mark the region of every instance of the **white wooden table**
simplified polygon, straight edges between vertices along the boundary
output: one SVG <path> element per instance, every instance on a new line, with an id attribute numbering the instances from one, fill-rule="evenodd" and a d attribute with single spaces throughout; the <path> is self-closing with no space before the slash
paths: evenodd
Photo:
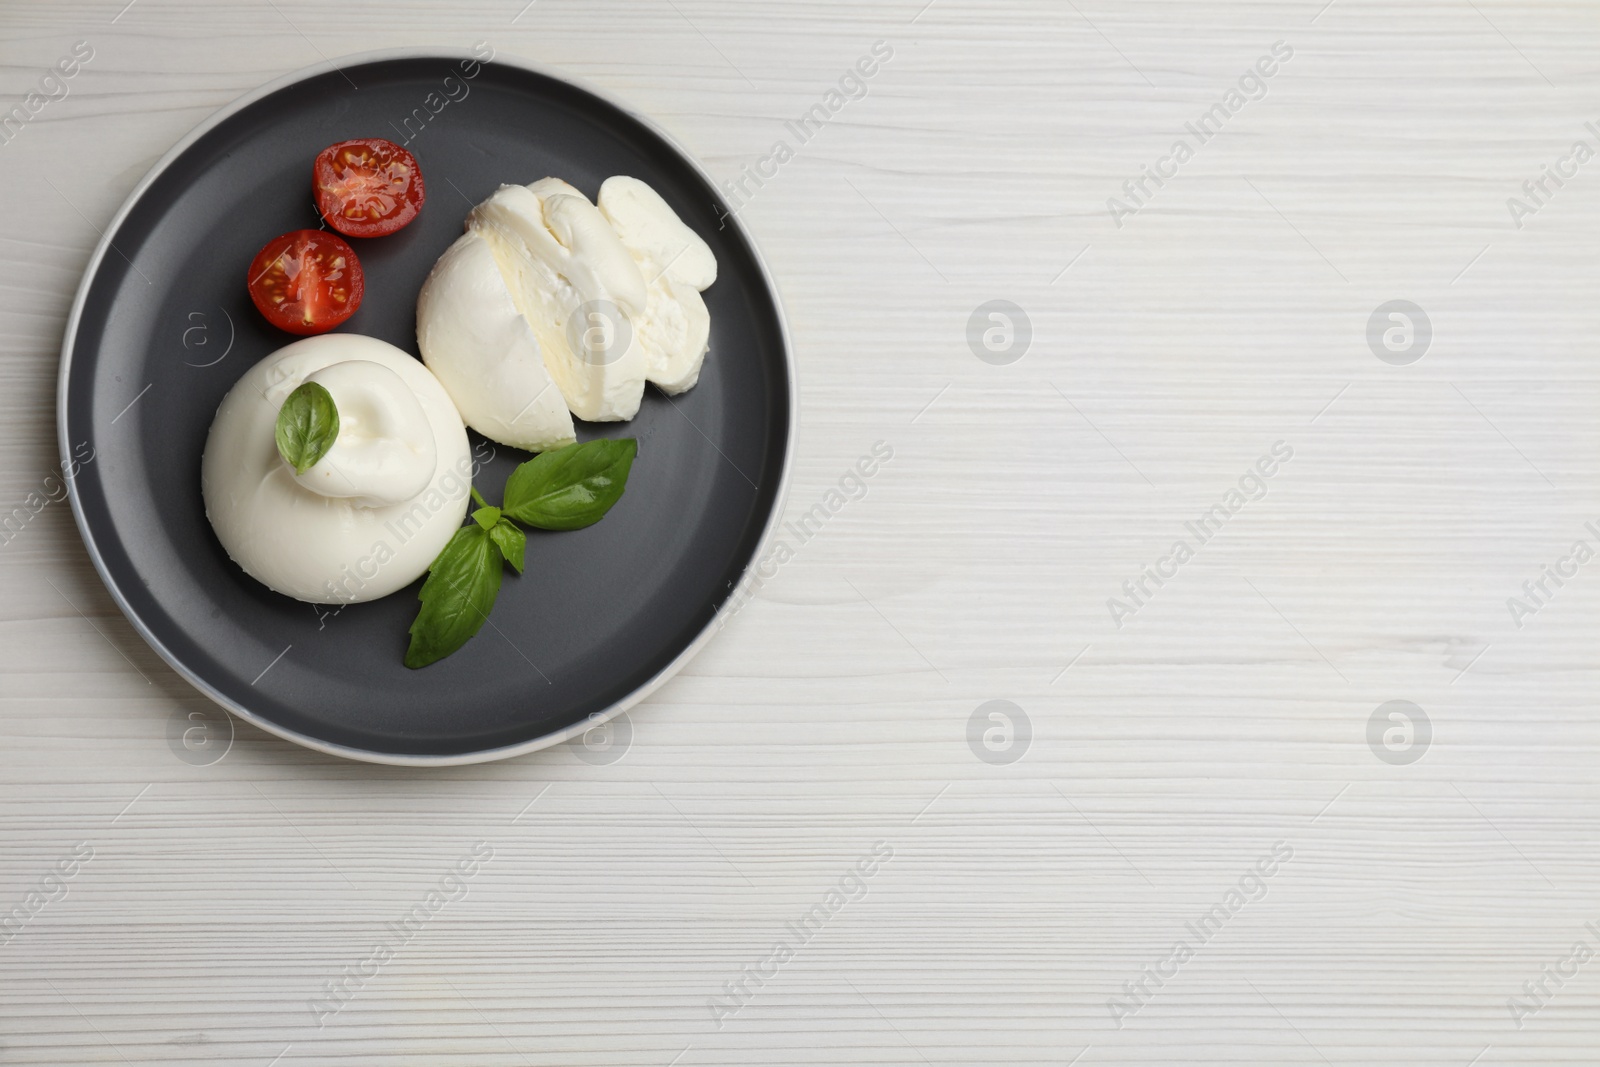
<path id="1" fill-rule="evenodd" d="M 20 102 L 80 39 L 94 57 L 0 152 L 0 505 L 29 513 L 0 549 L 0 909 L 20 909 L 0 935 L 0 1064 L 1033 1064 L 1544 1065 L 1600 1062 L 1597 656 L 1600 562 L 1560 562 L 1577 539 L 1600 550 L 1600 351 L 1600 160 L 1578 166 L 1572 142 L 1600 145 L 1600 8 L 1484 0 L 1187 3 L 1096 0 L 524 1 L 10 0 L 0 12 L 0 111 Z M 213 714 L 135 635 L 100 587 L 64 504 L 25 505 L 52 483 L 56 357 L 68 304 L 98 232 L 152 161 L 214 109 L 283 72 L 356 50 L 481 41 L 589 79 L 655 117 L 729 181 L 788 141 L 793 152 L 742 209 L 780 279 L 797 345 L 803 408 L 790 517 L 812 508 L 877 441 L 894 454 L 688 669 L 630 717 L 631 741 L 433 773 L 341 763 L 239 726 L 230 750 L 172 740 Z M 894 56 L 805 144 L 788 129 L 880 41 Z M 1202 543 L 1191 527 L 1280 443 L 1293 454 Z M 1245 85 L 1214 138 L 1187 132 L 1281 41 L 1293 54 Z M 993 299 L 1021 307 L 1032 339 L 981 316 L 971 345 L 968 319 Z M 1507 606 L 1549 563 L 1570 574 L 1519 612 Z M 1388 701 L 1411 701 L 1410 718 L 1368 723 Z M 994 699 L 1022 709 L 1008 720 L 971 719 Z M 1368 318 L 1395 299 L 1421 307 L 1407 319 Z M 1146 165 L 1174 175 L 1129 199 Z M 1528 198 L 1547 165 L 1572 175 Z"/>

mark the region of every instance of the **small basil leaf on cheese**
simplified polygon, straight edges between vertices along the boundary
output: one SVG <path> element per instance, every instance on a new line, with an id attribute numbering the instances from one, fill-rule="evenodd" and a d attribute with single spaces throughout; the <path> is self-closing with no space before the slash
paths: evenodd
<path id="1" fill-rule="evenodd" d="M 637 451 L 635 439 L 601 439 L 545 452 L 520 465 L 508 479 L 502 509 L 504 514 L 527 525 L 550 530 L 572 530 L 588 526 L 600 520 L 622 495 Z"/>
<path id="2" fill-rule="evenodd" d="M 331 395 L 325 387 L 315 382 L 305 382 L 292 392 L 279 410 L 275 428 L 275 439 L 279 453 L 299 474 L 303 474 L 325 456 L 337 438 L 340 426 L 338 411 Z"/>

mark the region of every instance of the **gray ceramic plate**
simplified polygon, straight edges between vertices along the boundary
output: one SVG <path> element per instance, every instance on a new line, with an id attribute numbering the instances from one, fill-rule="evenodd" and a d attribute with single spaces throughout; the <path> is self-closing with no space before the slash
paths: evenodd
<path id="1" fill-rule="evenodd" d="M 636 703 L 682 666 L 715 630 L 732 592 L 767 540 L 782 498 L 795 416 L 792 366 L 781 308 L 765 263 L 702 169 L 652 124 L 589 89 L 502 55 L 476 66 L 463 55 L 406 51 L 357 55 L 288 76 L 222 110 L 161 159 L 112 221 L 77 294 L 63 347 L 58 422 L 63 458 L 87 441 L 96 458 L 76 477 L 71 500 L 85 542 L 107 586 L 134 626 L 173 667 L 230 711 L 278 735 L 339 755 L 390 763 L 459 763 L 512 756 L 562 741 Z M 279 596 L 248 577 L 227 558 L 204 516 L 199 489 L 200 452 L 218 402 L 247 367 L 294 338 L 268 327 L 249 302 L 244 279 L 251 257 L 271 236 L 318 223 L 309 192 L 312 158 L 329 143 L 367 135 L 408 142 L 427 180 L 428 202 L 418 219 L 395 236 L 355 242 L 367 274 L 365 303 L 341 330 L 379 337 L 415 354 L 414 297 L 435 259 L 459 233 L 468 208 L 503 183 L 560 175 L 593 197 L 606 176 L 625 173 L 649 182 L 713 248 L 720 276 L 705 296 L 712 318 L 711 350 L 698 386 L 671 400 L 649 387 L 638 418 L 626 425 L 579 426 L 579 437 L 635 435 L 641 446 L 625 496 L 601 524 L 578 532 L 529 534 L 527 573 L 506 578 L 489 626 L 454 656 L 418 672 L 401 666 L 418 586 L 334 613 Z M 476 482 L 492 501 L 525 453 L 500 446 Z"/>

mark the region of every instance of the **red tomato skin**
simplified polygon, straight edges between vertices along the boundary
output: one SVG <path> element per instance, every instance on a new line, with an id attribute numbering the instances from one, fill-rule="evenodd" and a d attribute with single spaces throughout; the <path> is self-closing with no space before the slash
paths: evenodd
<path id="1" fill-rule="evenodd" d="M 360 306 L 364 293 L 364 272 L 353 248 L 339 236 L 325 231 L 304 229 L 282 234 L 266 243 L 252 260 L 247 277 L 247 289 L 256 308 L 270 324 L 291 334 L 307 336 L 328 332 L 347 321 Z M 328 252 L 345 256 L 349 276 L 346 285 L 349 295 L 342 306 L 307 323 L 302 315 L 288 313 L 287 308 L 298 307 L 300 302 L 287 305 L 273 305 L 264 287 L 265 276 L 273 263 L 300 241 L 305 242 L 307 248 L 323 244 Z"/>
<path id="2" fill-rule="evenodd" d="M 315 159 L 313 169 L 313 194 L 320 216 L 331 228 L 348 237 L 370 238 L 389 235 L 403 228 L 417 217 L 426 200 L 425 181 L 414 155 L 402 146 L 380 138 L 360 138 L 336 143 L 322 150 Z M 394 185 L 379 182 L 376 176 L 362 176 L 366 182 L 380 186 L 381 192 L 368 189 L 352 190 L 336 164 L 340 151 L 348 148 L 365 149 L 378 158 L 404 169 L 407 179 L 397 193 L 390 191 Z M 393 199 L 393 208 L 377 220 L 347 218 L 344 213 L 345 204 L 364 192 L 369 201 L 376 198 L 381 204 Z"/>

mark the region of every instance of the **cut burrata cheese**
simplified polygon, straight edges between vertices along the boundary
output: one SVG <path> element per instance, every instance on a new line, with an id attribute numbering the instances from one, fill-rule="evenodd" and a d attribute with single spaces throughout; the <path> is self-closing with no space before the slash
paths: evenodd
<path id="1" fill-rule="evenodd" d="M 524 186 L 503 186 L 470 213 L 466 234 L 440 258 L 418 298 L 418 339 L 424 360 L 446 386 L 469 426 L 502 443 L 536 451 L 572 441 L 572 427 L 549 408 L 555 392 L 570 415 L 586 421 L 626 421 L 637 413 L 647 380 L 674 394 L 696 383 L 709 338 L 709 316 L 699 293 L 716 279 L 716 263 L 708 246 L 643 181 L 619 176 L 605 182 L 598 207 L 574 186 L 552 177 Z"/>
<path id="2" fill-rule="evenodd" d="M 608 221 L 646 279 L 647 301 L 644 313 L 632 319 L 636 339 L 645 354 L 647 379 L 668 394 L 682 393 L 696 384 L 708 348 L 710 317 L 700 294 L 716 280 L 717 263 L 707 244 L 689 228 L 649 185 L 632 177 L 614 176 L 602 184 L 597 203 L 598 210 Z"/>
<path id="3" fill-rule="evenodd" d="M 450 395 L 465 422 L 484 436 L 507 445 L 536 452 L 562 447 L 575 441 L 573 422 L 562 393 L 546 368 L 541 341 L 530 324 L 543 321 L 542 316 L 527 314 L 514 297 L 523 289 L 502 273 L 508 253 L 495 254 L 491 246 L 507 240 L 491 230 L 472 229 L 457 240 L 438 261 L 420 291 L 417 312 L 419 348 L 426 363 Z"/>
<path id="4" fill-rule="evenodd" d="M 313 604 L 338 604 L 370 601 L 401 589 L 423 575 L 464 520 L 474 466 L 465 429 L 449 394 L 428 369 L 402 350 L 375 338 L 332 332 L 295 342 L 266 357 L 245 373 L 224 398 L 213 421 L 202 458 L 201 487 L 207 516 L 226 552 L 246 573 L 279 593 Z M 274 436 L 278 413 L 290 393 L 309 380 L 326 387 L 339 413 L 339 431 L 329 451 L 301 475 L 280 456 Z"/>
<path id="5" fill-rule="evenodd" d="M 547 367 L 573 415 L 586 421 L 626 421 L 637 413 L 647 375 L 643 351 L 633 343 L 633 320 L 646 310 L 646 287 L 638 267 L 605 218 L 577 189 L 557 179 L 545 179 L 527 187 L 504 186 L 473 210 L 469 225 L 502 235 L 504 241 L 495 247 L 504 256 L 515 299 L 519 298 L 539 337 Z"/>

